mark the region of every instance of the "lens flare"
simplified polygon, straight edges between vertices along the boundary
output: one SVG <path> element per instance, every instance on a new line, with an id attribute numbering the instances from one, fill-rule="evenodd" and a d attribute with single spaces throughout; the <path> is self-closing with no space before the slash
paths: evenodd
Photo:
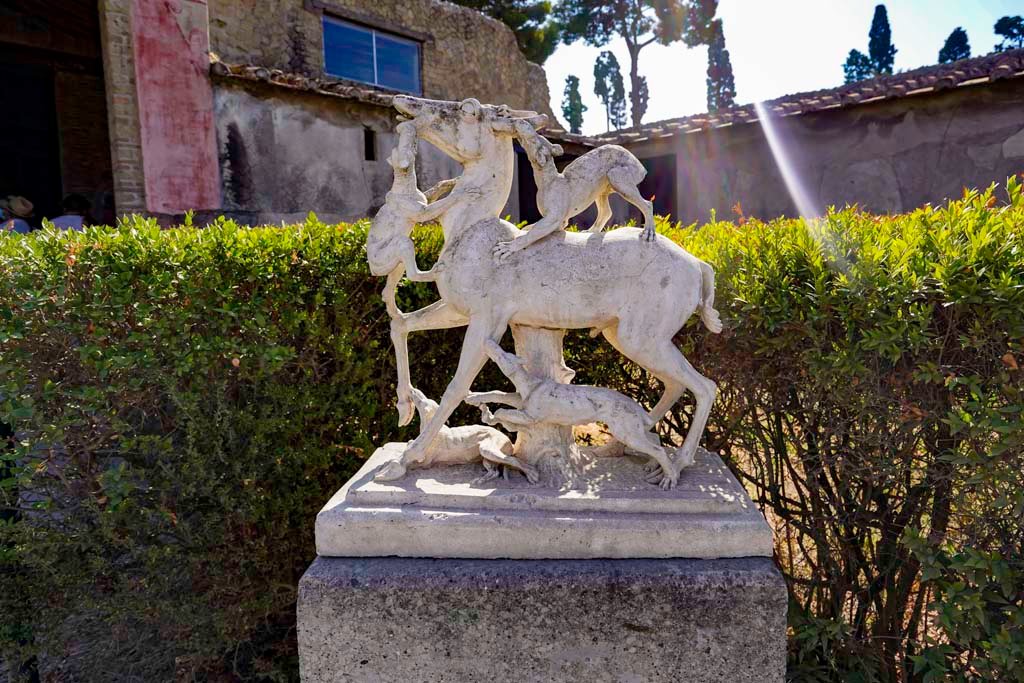
<path id="1" fill-rule="evenodd" d="M 756 102 L 754 106 L 774 159 L 789 193 L 800 215 L 809 221 L 820 218 L 822 214 L 805 185 L 802 181 L 786 148 L 786 144 L 770 109 L 762 102 Z"/>
<path id="2" fill-rule="evenodd" d="M 782 177 L 788 192 L 801 217 L 803 217 L 809 233 L 838 267 L 846 273 L 848 264 L 845 256 L 836 244 L 835 237 L 828 228 L 829 223 L 818 203 L 799 174 L 783 134 L 778 125 L 774 114 L 765 103 L 757 101 L 754 105 L 762 129 L 777 167 Z"/>

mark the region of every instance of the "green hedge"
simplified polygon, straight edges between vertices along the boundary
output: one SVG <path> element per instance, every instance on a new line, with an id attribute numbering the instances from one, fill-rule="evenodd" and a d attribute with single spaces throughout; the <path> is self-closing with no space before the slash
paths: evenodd
<path id="1" fill-rule="evenodd" d="M 48 665 L 73 669 L 86 680 L 166 680 L 177 675 L 215 680 L 295 680 L 294 603 L 296 581 L 312 558 L 313 515 L 378 443 L 412 436 L 395 425 L 393 363 L 378 280 L 367 275 L 363 249 L 366 225 L 328 226 L 311 219 L 301 226 L 243 229 L 229 222 L 164 231 L 142 219 L 79 233 L 0 236 L 0 418 L 17 430 L 0 490 L 5 522 L 0 527 L 0 645 L 10 662 L 43 650 Z M 790 673 L 795 681 L 1024 680 L 1024 563 L 1022 556 L 1024 398 L 1024 198 L 1011 180 L 1006 194 L 973 193 L 950 205 L 887 218 L 846 209 L 810 226 L 801 221 L 712 223 L 697 229 L 662 225 L 660 230 L 715 265 L 726 333 L 715 337 L 690 324 L 678 338 L 688 357 L 722 389 L 705 441 L 721 452 L 777 529 L 777 559 L 790 588 Z M 602 383 L 654 402 L 659 387 L 583 330 L 568 337 L 567 350 L 581 382 Z M 414 383 L 438 396 L 455 367 L 461 330 L 411 336 Z M 432 285 L 406 285 L 399 294 L 406 311 L 432 301 Z M 683 404 L 665 420 L 669 437 L 685 433 L 690 408 Z M 436 230 L 418 232 L 419 251 L 429 261 L 442 244 Z"/>

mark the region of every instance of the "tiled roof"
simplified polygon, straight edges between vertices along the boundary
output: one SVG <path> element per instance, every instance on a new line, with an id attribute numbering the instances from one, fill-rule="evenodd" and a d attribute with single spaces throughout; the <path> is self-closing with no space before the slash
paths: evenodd
<path id="1" fill-rule="evenodd" d="M 394 92 L 372 86 L 334 79 L 320 78 L 312 78 L 298 74 L 251 64 L 228 64 L 211 54 L 211 74 L 215 77 L 265 83 L 284 88 L 309 92 L 358 101 L 390 108 Z"/>
<path id="2" fill-rule="evenodd" d="M 953 88 L 974 86 L 1005 79 L 1024 76 L 1024 48 L 946 63 L 847 84 L 836 88 L 789 95 L 765 102 L 766 106 L 779 117 L 796 115 L 936 92 Z M 597 136 L 595 142 L 631 143 L 756 121 L 758 116 L 752 104 L 728 108 L 714 113 L 707 113 L 644 124 L 638 128 L 619 130 Z"/>
<path id="3" fill-rule="evenodd" d="M 251 64 L 227 64 L 211 53 L 211 73 L 214 77 L 264 83 L 284 88 L 363 102 L 369 104 L 390 108 L 396 92 L 369 85 L 331 78 L 312 78 L 303 75 Z M 599 144 L 594 138 L 570 133 L 556 127 L 544 130 L 545 136 L 560 141 L 591 147 Z"/>

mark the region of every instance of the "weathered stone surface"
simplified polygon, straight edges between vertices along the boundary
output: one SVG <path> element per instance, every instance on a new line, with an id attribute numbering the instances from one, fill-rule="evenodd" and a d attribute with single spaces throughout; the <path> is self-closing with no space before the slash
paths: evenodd
<path id="1" fill-rule="evenodd" d="M 450 3 L 433 0 L 333 0 L 319 5 L 332 5 L 342 10 L 359 15 L 380 26 L 392 25 L 400 30 L 413 31 L 430 36 L 422 45 L 423 95 L 434 98 L 457 99 L 472 96 L 484 101 L 504 102 L 514 107 L 531 109 L 551 115 L 549 91 L 543 69 L 527 60 L 519 50 L 513 33 L 506 25 L 479 12 Z M 226 60 L 256 64 L 317 77 L 324 76 L 323 35 L 321 13 L 308 0 L 260 0 L 260 11 L 254 12 L 250 0 L 209 0 L 211 49 Z"/>
<path id="2" fill-rule="evenodd" d="M 392 171 L 386 160 L 396 145 L 393 117 L 387 110 L 367 104 L 278 89 L 259 84 L 220 84 L 214 91 L 215 117 L 220 154 L 224 207 L 228 211 L 249 213 L 253 223 L 301 222 L 312 210 L 324 221 L 355 221 L 377 212 L 392 181 Z M 426 187 L 459 173 L 460 167 L 435 149 L 424 145 L 418 156 L 419 179 Z M 366 129 L 375 131 L 374 161 L 367 161 Z"/>
<path id="3" fill-rule="evenodd" d="M 786 589 L 770 558 L 715 560 L 610 560 L 593 561 L 438 560 L 383 558 L 317 558 L 299 584 L 298 625 L 301 676 L 304 683 L 352 681 L 517 681 L 617 681 L 753 682 L 772 683 L 783 681 L 785 668 Z"/>
<path id="4" fill-rule="evenodd" d="M 394 443 L 379 449 L 356 475 L 322 509 L 316 520 L 316 549 L 321 556 L 372 556 L 502 558 L 598 558 L 673 557 L 706 558 L 772 556 L 772 536 L 766 522 L 717 455 L 699 449 L 696 463 L 682 472 L 678 486 L 666 491 L 643 481 L 643 460 L 631 457 L 601 458 L 589 464 L 581 489 L 530 486 L 519 474 L 478 484 L 470 482 L 485 471 L 481 465 L 466 465 L 411 471 L 398 481 L 373 481 L 375 471 L 401 455 L 404 444 Z"/>
<path id="5" fill-rule="evenodd" d="M 1024 106 L 1024 79 L 1018 78 L 970 87 L 945 89 L 917 95 L 778 118 L 773 122 L 785 153 L 796 172 L 798 181 L 818 210 L 852 201 L 865 211 L 881 213 L 896 210 L 909 210 L 928 203 L 935 205 L 960 196 L 964 187 L 983 188 L 1019 172 L 1024 149 L 1020 112 Z M 683 224 L 706 221 L 713 210 L 720 216 L 731 215 L 735 206 L 746 216 L 764 219 L 799 214 L 759 123 L 662 136 L 637 143 L 622 143 L 647 164 L 659 163 L 672 190 L 657 190 L 656 213 L 669 212 Z M 615 221 L 629 215 L 620 199 L 612 197 Z"/>

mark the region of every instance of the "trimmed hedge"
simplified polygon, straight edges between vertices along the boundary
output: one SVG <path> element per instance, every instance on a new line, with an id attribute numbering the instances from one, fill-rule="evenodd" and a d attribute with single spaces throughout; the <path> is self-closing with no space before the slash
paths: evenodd
<path id="1" fill-rule="evenodd" d="M 10 662 L 44 651 L 48 667 L 75 671 L 86 680 L 166 680 L 178 676 L 223 680 L 295 680 L 294 603 L 296 582 L 313 556 L 313 516 L 378 443 L 413 436 L 395 425 L 393 362 L 378 280 L 367 275 L 364 248 L 366 224 L 327 226 L 311 218 L 301 226 L 249 229 L 228 222 L 164 231 L 142 218 L 79 233 L 0 236 L 0 418 L 17 430 L 0 490 L 6 520 L 0 527 L 0 646 Z M 1008 202 L 990 191 L 892 218 L 841 210 L 811 225 L 794 220 L 715 222 L 698 229 L 661 224 L 661 231 L 716 266 L 725 333 L 715 337 L 690 324 L 678 338 L 690 358 L 721 390 L 705 442 L 720 451 L 776 527 L 777 557 L 790 589 L 790 673 L 795 681 L 1024 680 L 1024 483 L 1021 436 L 1024 432 L 1024 203 L 1018 183 L 1007 183 Z M 579 371 L 579 381 L 611 386 L 654 403 L 658 385 L 583 330 L 567 337 L 568 363 Z M 437 396 L 455 368 L 461 330 L 410 336 L 414 383 Z M 399 306 L 407 311 L 433 300 L 432 285 L 405 285 Z M 684 435 L 690 408 L 684 402 L 665 422 L 666 439 Z M 432 259 L 442 244 L 437 230 L 417 232 L 419 252 Z M 491 363 L 480 386 L 501 382 Z"/>

